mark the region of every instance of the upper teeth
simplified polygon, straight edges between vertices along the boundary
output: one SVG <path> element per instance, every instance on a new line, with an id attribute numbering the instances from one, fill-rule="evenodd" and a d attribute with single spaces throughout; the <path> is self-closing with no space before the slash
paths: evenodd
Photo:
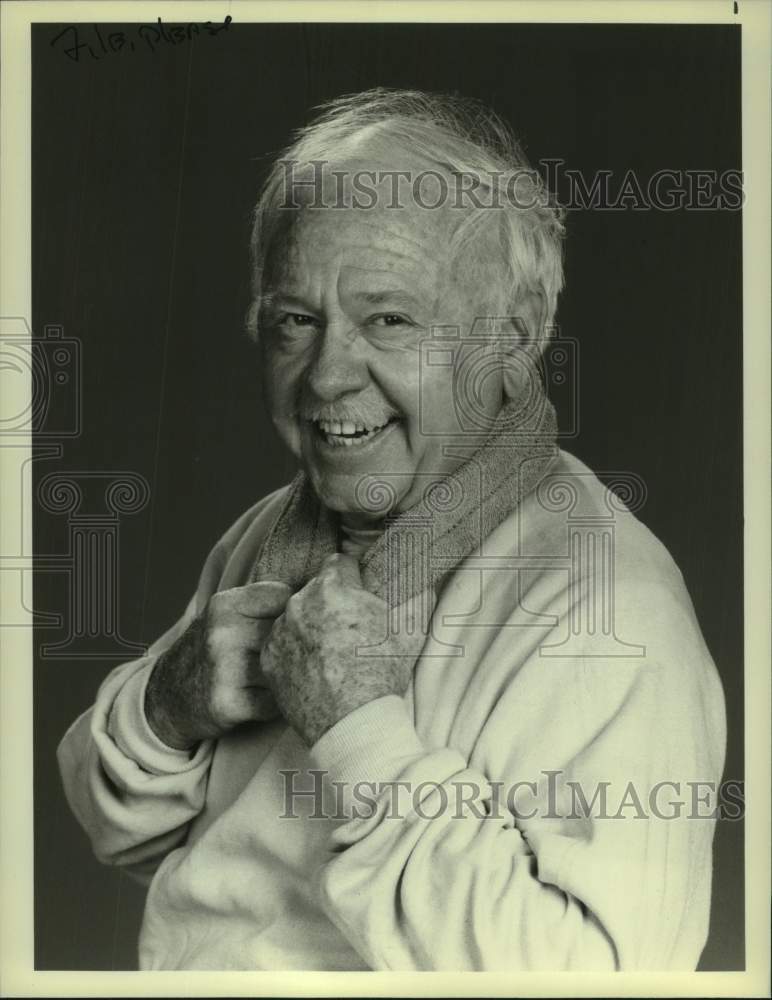
<path id="1" fill-rule="evenodd" d="M 350 436 L 356 433 L 368 432 L 378 429 L 383 425 L 368 427 L 358 422 L 348 421 L 333 421 L 319 420 L 318 423 L 321 430 L 326 434 Z"/>

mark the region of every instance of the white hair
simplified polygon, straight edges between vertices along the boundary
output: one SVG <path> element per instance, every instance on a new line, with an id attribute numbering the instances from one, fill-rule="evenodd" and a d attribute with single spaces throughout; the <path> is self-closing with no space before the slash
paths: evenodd
<path id="1" fill-rule="evenodd" d="M 451 242 L 457 253 L 491 219 L 498 221 L 502 288 L 505 300 L 513 305 L 524 291 L 540 293 L 545 301 L 545 327 L 552 324 L 563 283 L 563 213 L 528 162 L 511 128 L 494 112 L 478 102 L 456 96 L 379 88 L 339 98 L 320 107 L 316 119 L 295 133 L 295 140 L 275 162 L 264 184 L 255 209 L 251 241 L 253 299 L 248 321 L 250 331 L 256 336 L 264 273 L 270 250 L 287 216 L 286 205 L 280 209 L 283 191 L 286 200 L 286 162 L 304 165 L 334 162 L 338 165 L 354 158 L 360 162 L 368 157 L 400 154 L 427 162 L 447 175 L 474 177 L 477 194 L 492 199 L 497 208 L 472 208 L 462 212 Z M 511 198 L 514 183 L 517 187 L 517 200 Z"/>

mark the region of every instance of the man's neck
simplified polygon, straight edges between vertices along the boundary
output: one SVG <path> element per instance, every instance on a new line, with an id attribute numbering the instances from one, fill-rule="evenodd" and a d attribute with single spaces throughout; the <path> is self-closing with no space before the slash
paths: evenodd
<path id="1" fill-rule="evenodd" d="M 385 529 L 385 519 L 373 520 L 357 514 L 342 513 L 340 517 L 340 550 L 344 553 L 359 558 L 378 540 Z"/>

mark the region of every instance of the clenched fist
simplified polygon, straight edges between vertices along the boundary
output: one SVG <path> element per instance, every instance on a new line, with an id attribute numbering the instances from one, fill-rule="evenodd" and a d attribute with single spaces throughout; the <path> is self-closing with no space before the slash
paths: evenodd
<path id="1" fill-rule="evenodd" d="M 385 695 L 402 694 L 406 691 L 416 658 L 415 642 L 400 634 L 387 635 L 388 606 L 383 600 L 363 589 L 357 562 L 352 556 L 338 554 L 328 558 L 317 576 L 289 600 L 282 616 L 278 618 L 261 653 L 262 671 L 285 718 L 310 747 L 340 719 L 362 705 Z M 367 651 L 371 655 L 356 654 L 357 647 L 378 647 Z"/>
<path id="2" fill-rule="evenodd" d="M 178 749 L 190 749 L 203 739 L 217 738 L 242 722 L 271 719 L 278 714 L 275 702 L 261 674 L 259 654 L 277 616 L 281 614 L 291 593 L 287 584 L 272 582 L 260 582 L 215 593 L 200 614 L 174 644 L 158 658 L 146 688 L 145 711 L 150 727 L 165 744 Z"/>

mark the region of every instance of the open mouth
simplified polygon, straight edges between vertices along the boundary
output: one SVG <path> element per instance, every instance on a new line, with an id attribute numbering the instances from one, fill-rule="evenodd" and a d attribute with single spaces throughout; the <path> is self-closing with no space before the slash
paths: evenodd
<path id="1" fill-rule="evenodd" d="M 376 425 L 367 426 L 361 423 L 352 421 L 335 421 L 319 420 L 313 421 L 316 434 L 327 444 L 334 447 L 344 447 L 349 448 L 361 446 L 371 441 L 397 421 L 394 417 L 384 423 Z"/>

